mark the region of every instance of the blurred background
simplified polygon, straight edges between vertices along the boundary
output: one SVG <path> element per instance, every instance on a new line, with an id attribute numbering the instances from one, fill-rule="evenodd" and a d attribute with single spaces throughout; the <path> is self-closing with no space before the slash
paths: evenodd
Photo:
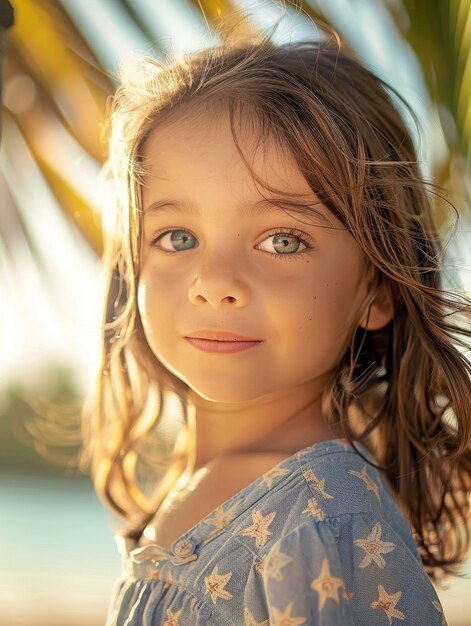
<path id="1" fill-rule="evenodd" d="M 163 60 L 166 53 L 182 54 L 220 41 L 221 30 L 214 20 L 230 12 L 234 16 L 250 13 L 243 28 L 266 31 L 280 15 L 280 3 L 269 0 L 0 0 L 0 47 L 3 57 L 2 140 L 0 154 L 0 626 L 103 626 L 113 583 L 120 572 L 120 562 L 113 538 L 115 520 L 95 496 L 89 477 L 78 470 L 80 407 L 87 389 L 93 384 L 99 358 L 102 287 L 100 190 L 96 179 L 107 150 L 101 138 L 107 100 L 115 87 L 117 65 L 131 53 L 152 53 Z M 319 18 L 331 24 L 375 72 L 398 89 L 415 110 L 422 125 L 420 135 L 412 128 L 425 176 L 445 188 L 460 217 L 444 201 L 434 203 L 436 221 L 447 242 L 446 286 L 471 293 L 471 185 L 470 166 L 471 126 L 471 8 L 469 0 L 303 0 L 301 12 L 290 4 L 274 38 L 279 42 L 319 36 L 309 18 Z M 450 626 L 471 626 L 471 578 L 456 578 L 445 589 L 437 588 Z M 470 559 L 462 572 L 471 577 Z"/>

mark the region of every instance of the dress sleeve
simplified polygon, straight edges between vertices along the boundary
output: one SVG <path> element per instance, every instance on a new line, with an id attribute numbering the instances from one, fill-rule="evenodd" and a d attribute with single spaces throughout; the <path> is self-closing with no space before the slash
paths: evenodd
<path id="1" fill-rule="evenodd" d="M 402 623 L 412 626 L 447 626 L 441 605 L 431 582 L 420 563 L 407 545 L 383 519 L 368 513 L 344 515 L 319 521 L 310 519 L 273 544 L 263 559 L 262 575 L 270 626 L 392 626 L 398 626 Z"/>

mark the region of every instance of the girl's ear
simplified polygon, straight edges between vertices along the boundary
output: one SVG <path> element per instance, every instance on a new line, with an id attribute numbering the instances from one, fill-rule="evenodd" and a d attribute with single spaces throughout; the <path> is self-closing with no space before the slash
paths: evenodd
<path id="1" fill-rule="evenodd" d="M 391 320 L 394 314 L 394 302 L 392 292 L 389 283 L 381 276 L 377 285 L 370 290 L 367 304 L 364 310 L 364 314 L 360 320 L 359 326 L 367 330 L 374 331 L 378 330 L 386 326 Z"/>

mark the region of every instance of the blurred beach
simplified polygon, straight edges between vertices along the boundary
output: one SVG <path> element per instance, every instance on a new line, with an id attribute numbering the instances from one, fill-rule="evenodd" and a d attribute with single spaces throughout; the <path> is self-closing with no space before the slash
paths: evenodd
<path id="1" fill-rule="evenodd" d="M 103 626 L 113 583 L 120 573 L 121 563 L 113 537 L 113 522 L 98 500 L 88 479 L 81 479 L 40 475 L 4 473 L 0 475 L 1 528 L 0 563 L 0 626 Z"/>

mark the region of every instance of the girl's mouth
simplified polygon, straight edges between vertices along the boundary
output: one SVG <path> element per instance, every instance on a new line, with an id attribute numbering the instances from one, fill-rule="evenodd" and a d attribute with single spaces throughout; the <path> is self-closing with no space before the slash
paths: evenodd
<path id="1" fill-rule="evenodd" d="M 241 351 L 263 343 L 263 341 L 219 341 L 199 338 L 191 337 L 185 337 L 185 339 L 195 347 L 205 352 L 230 353 Z"/>

